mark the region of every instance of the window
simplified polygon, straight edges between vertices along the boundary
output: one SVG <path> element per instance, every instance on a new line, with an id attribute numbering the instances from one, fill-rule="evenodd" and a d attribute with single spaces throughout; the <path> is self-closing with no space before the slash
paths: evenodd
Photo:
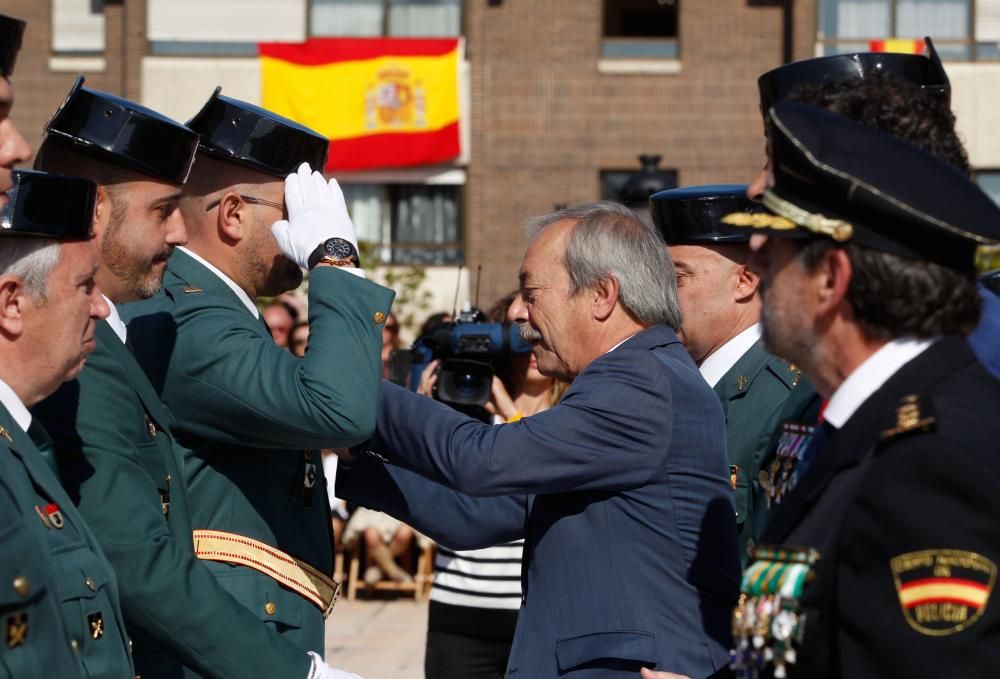
<path id="1" fill-rule="evenodd" d="M 921 40 L 925 36 L 931 36 L 941 57 L 947 60 L 1000 60 L 1000 0 L 820 0 L 818 39 L 824 55 L 869 50 L 871 41 L 887 39 Z"/>
<path id="2" fill-rule="evenodd" d="M 62 55 L 85 56 L 103 55 L 105 48 L 105 21 L 103 0 L 52 0 L 52 53 Z"/>
<path id="3" fill-rule="evenodd" d="M 623 170 L 600 170 L 601 200 L 620 201 L 622 190 L 629 178 L 639 173 L 639 167 Z M 665 169 L 656 167 L 656 171 L 660 174 L 659 178 L 662 184 L 662 190 L 677 187 L 677 171 L 673 169 Z"/>
<path id="4" fill-rule="evenodd" d="M 603 31 L 602 54 L 603 58 L 625 58 L 640 59 L 655 58 L 676 59 L 678 55 L 678 0 L 603 0 Z"/>
<path id="5" fill-rule="evenodd" d="M 435 37 L 448 37 L 461 35 L 461 0 L 310 0 L 310 35 L 320 37 L 360 36 Z"/>
<path id="6" fill-rule="evenodd" d="M 146 20 L 150 54 L 156 56 L 167 55 L 190 56 L 231 56 L 256 57 L 258 42 L 299 42 L 305 39 L 306 11 L 305 1 L 281 3 L 280 11 L 276 10 L 277 4 L 272 0 L 217 0 L 209 2 L 202 0 L 147 0 Z"/>
<path id="7" fill-rule="evenodd" d="M 370 244 L 379 263 L 411 265 L 454 265 L 462 263 L 464 256 L 460 233 L 460 187 L 453 185 L 391 184 L 363 184 L 341 183 L 346 201 L 360 240 Z"/>

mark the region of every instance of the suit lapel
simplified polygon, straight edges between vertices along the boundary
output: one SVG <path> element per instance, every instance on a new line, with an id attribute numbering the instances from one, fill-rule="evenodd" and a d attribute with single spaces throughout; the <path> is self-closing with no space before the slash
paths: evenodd
<path id="1" fill-rule="evenodd" d="M 878 441 L 880 433 L 893 424 L 896 409 L 904 395 L 923 392 L 928 386 L 975 360 L 965 339 L 958 337 L 947 337 L 940 340 L 904 366 L 867 400 L 841 428 L 835 432 L 825 447 L 816 453 L 816 458 L 803 478 L 779 506 L 765 532 L 762 542 L 773 543 L 782 542 L 795 527 L 837 472 L 856 465 Z"/>
<path id="2" fill-rule="evenodd" d="M 148 414 L 160 425 L 161 429 L 171 426 L 171 419 L 148 379 L 133 355 L 106 321 L 102 321 L 97 324 L 97 341 L 103 345 L 119 362 L 128 376 L 130 385 L 136 393 Z"/>
<path id="3" fill-rule="evenodd" d="M 80 533 L 92 548 L 96 548 L 97 542 L 73 503 L 62 487 L 51 469 L 46 463 L 35 445 L 28 436 L 16 423 L 5 408 L 0 404 L 0 423 L 11 435 L 12 441 L 7 445 L 12 454 L 21 464 L 31 481 L 41 492 L 44 497 L 56 503 L 66 518 Z"/>

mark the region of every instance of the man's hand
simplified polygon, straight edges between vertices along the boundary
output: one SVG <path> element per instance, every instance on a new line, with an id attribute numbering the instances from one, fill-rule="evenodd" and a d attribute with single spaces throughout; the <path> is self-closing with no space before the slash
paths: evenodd
<path id="1" fill-rule="evenodd" d="M 359 675 L 352 673 L 336 669 L 326 664 L 319 655 L 314 652 L 309 652 L 313 662 L 307 679 L 362 679 Z"/>
<path id="2" fill-rule="evenodd" d="M 673 673 L 656 671 L 645 668 L 641 668 L 641 679 L 690 679 L 690 677 Z"/>
<path id="3" fill-rule="evenodd" d="M 340 237 L 349 241 L 357 248 L 356 230 L 348 214 L 343 194 L 335 179 L 331 179 L 328 185 L 320 172 L 312 172 L 308 163 L 302 163 L 296 172 L 289 175 L 285 181 L 285 204 L 290 218 L 272 224 L 272 232 L 283 254 L 302 268 L 307 268 L 309 257 L 321 243 L 332 237 Z"/>

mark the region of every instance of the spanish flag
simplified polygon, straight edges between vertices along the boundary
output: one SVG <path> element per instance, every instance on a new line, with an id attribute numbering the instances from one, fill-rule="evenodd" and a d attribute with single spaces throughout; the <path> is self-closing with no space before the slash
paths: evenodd
<path id="1" fill-rule="evenodd" d="M 320 38 L 301 43 L 268 43 L 259 45 L 262 79 L 261 106 L 309 127 L 331 139 L 327 171 L 410 166 L 443 162 L 459 155 L 459 102 L 458 95 L 459 39 L 351 38 Z"/>
<path id="2" fill-rule="evenodd" d="M 920 39 L 904 39 L 893 38 L 893 39 L 875 40 L 869 41 L 869 52 L 883 52 L 913 54 L 918 55 L 923 54 L 925 46 L 924 40 Z"/>

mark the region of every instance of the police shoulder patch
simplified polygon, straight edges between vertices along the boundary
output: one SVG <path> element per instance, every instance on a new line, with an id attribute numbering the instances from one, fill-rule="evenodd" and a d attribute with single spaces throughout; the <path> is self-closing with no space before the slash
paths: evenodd
<path id="1" fill-rule="evenodd" d="M 890 565 L 902 612 L 908 624 L 919 633 L 930 636 L 946 636 L 966 630 L 981 617 L 987 606 L 997 576 L 997 567 L 993 561 L 975 552 L 950 549 L 932 549 L 898 555 L 890 560 Z"/>
<path id="2" fill-rule="evenodd" d="M 891 440 L 915 431 L 930 431 L 934 426 L 936 421 L 929 404 L 916 394 L 909 394 L 902 399 L 896 411 L 896 419 L 895 426 L 888 428 L 881 433 L 880 438 L 883 441 Z"/>

